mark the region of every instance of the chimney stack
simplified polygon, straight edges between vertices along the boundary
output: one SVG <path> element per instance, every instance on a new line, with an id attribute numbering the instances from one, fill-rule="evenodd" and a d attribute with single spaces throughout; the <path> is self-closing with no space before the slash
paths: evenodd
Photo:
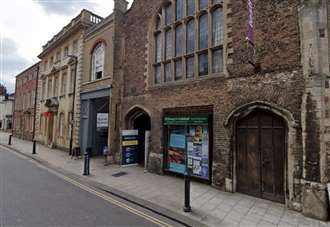
<path id="1" fill-rule="evenodd" d="M 117 10 L 123 13 L 127 11 L 128 7 L 128 2 L 125 0 L 114 0 L 114 11 L 118 11 Z"/>

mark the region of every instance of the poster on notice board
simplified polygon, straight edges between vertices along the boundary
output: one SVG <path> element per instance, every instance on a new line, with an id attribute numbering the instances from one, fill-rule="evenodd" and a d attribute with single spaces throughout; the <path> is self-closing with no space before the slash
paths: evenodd
<path id="1" fill-rule="evenodd" d="M 208 128 L 205 126 L 191 126 L 189 130 L 189 136 L 187 139 L 187 156 L 188 154 L 187 162 L 187 166 L 189 171 L 191 175 L 199 177 L 205 179 L 209 179 L 209 143 Z"/>

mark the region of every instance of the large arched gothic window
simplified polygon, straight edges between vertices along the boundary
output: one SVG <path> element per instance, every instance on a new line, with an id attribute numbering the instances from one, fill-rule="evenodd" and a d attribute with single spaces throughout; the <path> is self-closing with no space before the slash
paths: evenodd
<path id="1" fill-rule="evenodd" d="M 154 46 L 155 54 L 153 62 L 154 71 L 153 80 L 155 84 L 159 84 L 190 79 L 197 79 L 201 77 L 209 77 L 219 75 L 223 72 L 223 41 L 224 31 L 222 5 L 223 0 L 169 0 L 159 11 L 155 18 L 154 35 Z"/>
<path id="2" fill-rule="evenodd" d="M 101 42 L 93 49 L 92 56 L 92 61 L 91 68 L 92 66 L 91 73 L 91 80 L 95 80 L 100 79 L 104 76 L 104 64 L 105 50 L 105 46 L 103 42 Z"/>

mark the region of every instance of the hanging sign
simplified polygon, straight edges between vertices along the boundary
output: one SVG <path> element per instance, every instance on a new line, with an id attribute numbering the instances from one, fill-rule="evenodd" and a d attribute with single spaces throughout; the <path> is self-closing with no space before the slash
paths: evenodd
<path id="1" fill-rule="evenodd" d="M 253 4 L 252 0 L 247 0 L 248 17 L 248 27 L 247 36 L 246 38 L 251 45 L 254 46 L 254 24 L 253 19 L 254 21 L 253 14 Z"/>
<path id="2" fill-rule="evenodd" d="M 122 130 L 121 136 L 122 146 L 122 150 L 121 165 L 125 166 L 126 165 L 134 165 L 138 163 L 138 130 Z"/>

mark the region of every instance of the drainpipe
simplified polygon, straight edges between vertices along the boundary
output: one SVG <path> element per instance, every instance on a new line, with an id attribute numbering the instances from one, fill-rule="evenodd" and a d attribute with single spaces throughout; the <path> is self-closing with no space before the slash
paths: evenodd
<path id="1" fill-rule="evenodd" d="M 39 81 L 39 70 L 40 64 L 38 64 L 37 69 L 36 83 L 35 94 L 35 98 L 34 102 L 35 100 L 34 107 L 34 115 L 33 132 L 32 138 L 33 140 L 33 147 L 32 154 L 36 154 L 36 144 L 35 135 L 36 125 L 35 127 L 36 123 L 36 118 L 37 102 L 38 89 Z"/>
<path id="2" fill-rule="evenodd" d="M 69 155 L 71 155 L 74 153 L 72 152 L 73 146 L 73 140 L 74 122 L 75 102 L 76 90 L 76 81 L 78 60 L 77 56 L 73 55 L 68 55 L 68 57 L 75 59 L 75 72 L 74 76 L 73 93 L 72 109 L 71 118 L 71 123 L 70 142 Z"/>

